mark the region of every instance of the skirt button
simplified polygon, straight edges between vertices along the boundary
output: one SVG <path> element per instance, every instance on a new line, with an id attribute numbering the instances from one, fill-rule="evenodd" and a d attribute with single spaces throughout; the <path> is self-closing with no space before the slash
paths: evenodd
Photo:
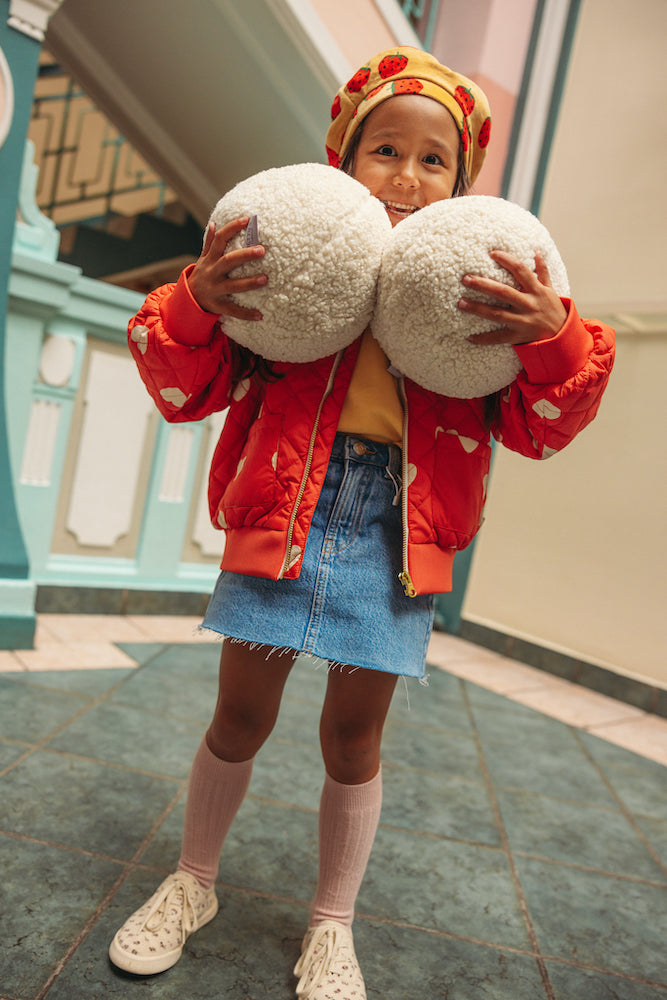
<path id="1" fill-rule="evenodd" d="M 356 441 L 353 445 L 353 449 L 356 454 L 360 456 L 366 454 L 367 449 L 364 443 L 360 441 Z"/>

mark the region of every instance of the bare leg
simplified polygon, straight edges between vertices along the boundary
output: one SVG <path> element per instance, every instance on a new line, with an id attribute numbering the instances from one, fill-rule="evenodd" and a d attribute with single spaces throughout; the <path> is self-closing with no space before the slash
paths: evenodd
<path id="1" fill-rule="evenodd" d="M 335 780 L 344 784 L 360 784 L 371 780 L 378 772 L 380 764 L 380 753 L 383 728 L 397 680 L 395 674 L 346 666 L 330 671 L 327 690 L 320 723 L 320 736 L 323 756 L 327 773 Z"/>
<path id="2" fill-rule="evenodd" d="M 255 647 L 226 640 L 221 655 L 218 699 L 213 719 L 206 735 L 207 746 L 215 756 L 229 762 L 245 761 L 255 756 L 273 729 L 278 713 L 285 683 L 293 665 L 295 653 L 290 650 L 280 652 L 261 645 Z"/>

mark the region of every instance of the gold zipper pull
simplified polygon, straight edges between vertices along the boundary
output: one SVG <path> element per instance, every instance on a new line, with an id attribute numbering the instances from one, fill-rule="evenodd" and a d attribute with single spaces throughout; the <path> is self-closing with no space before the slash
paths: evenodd
<path id="1" fill-rule="evenodd" d="M 400 573 L 398 577 L 403 587 L 406 597 L 416 597 L 416 591 L 409 574 L 406 569 Z"/>

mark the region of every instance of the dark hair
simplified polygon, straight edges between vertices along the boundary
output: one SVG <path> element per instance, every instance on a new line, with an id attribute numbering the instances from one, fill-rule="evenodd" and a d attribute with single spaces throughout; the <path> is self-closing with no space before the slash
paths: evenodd
<path id="1" fill-rule="evenodd" d="M 492 424 L 498 420 L 500 416 L 501 390 L 484 397 L 484 421 L 486 432 L 490 431 Z"/>
<path id="2" fill-rule="evenodd" d="M 265 382 L 276 381 L 283 377 L 281 373 L 276 373 L 270 361 L 235 342 L 234 343 L 235 354 L 234 361 L 234 377 L 238 381 L 256 376 Z"/>

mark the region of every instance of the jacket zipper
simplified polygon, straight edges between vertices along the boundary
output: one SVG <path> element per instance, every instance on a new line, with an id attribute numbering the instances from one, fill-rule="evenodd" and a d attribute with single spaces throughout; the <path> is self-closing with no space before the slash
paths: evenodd
<path id="1" fill-rule="evenodd" d="M 404 409 L 402 443 L 402 480 L 401 499 L 402 521 L 402 571 L 398 576 L 407 597 L 415 597 L 417 593 L 409 573 L 408 564 L 408 430 L 408 403 L 404 379 L 402 375 L 399 379 L 400 392 Z"/>
<path id="2" fill-rule="evenodd" d="M 309 442 L 309 445 L 302 477 L 293 508 L 288 528 L 284 561 L 278 579 L 282 579 L 289 568 L 294 528 L 298 512 L 305 490 L 311 468 L 317 431 L 322 410 L 325 402 L 332 389 L 335 375 L 343 355 L 342 349 L 337 354 L 334 360 L 327 384 L 320 400 Z"/>

